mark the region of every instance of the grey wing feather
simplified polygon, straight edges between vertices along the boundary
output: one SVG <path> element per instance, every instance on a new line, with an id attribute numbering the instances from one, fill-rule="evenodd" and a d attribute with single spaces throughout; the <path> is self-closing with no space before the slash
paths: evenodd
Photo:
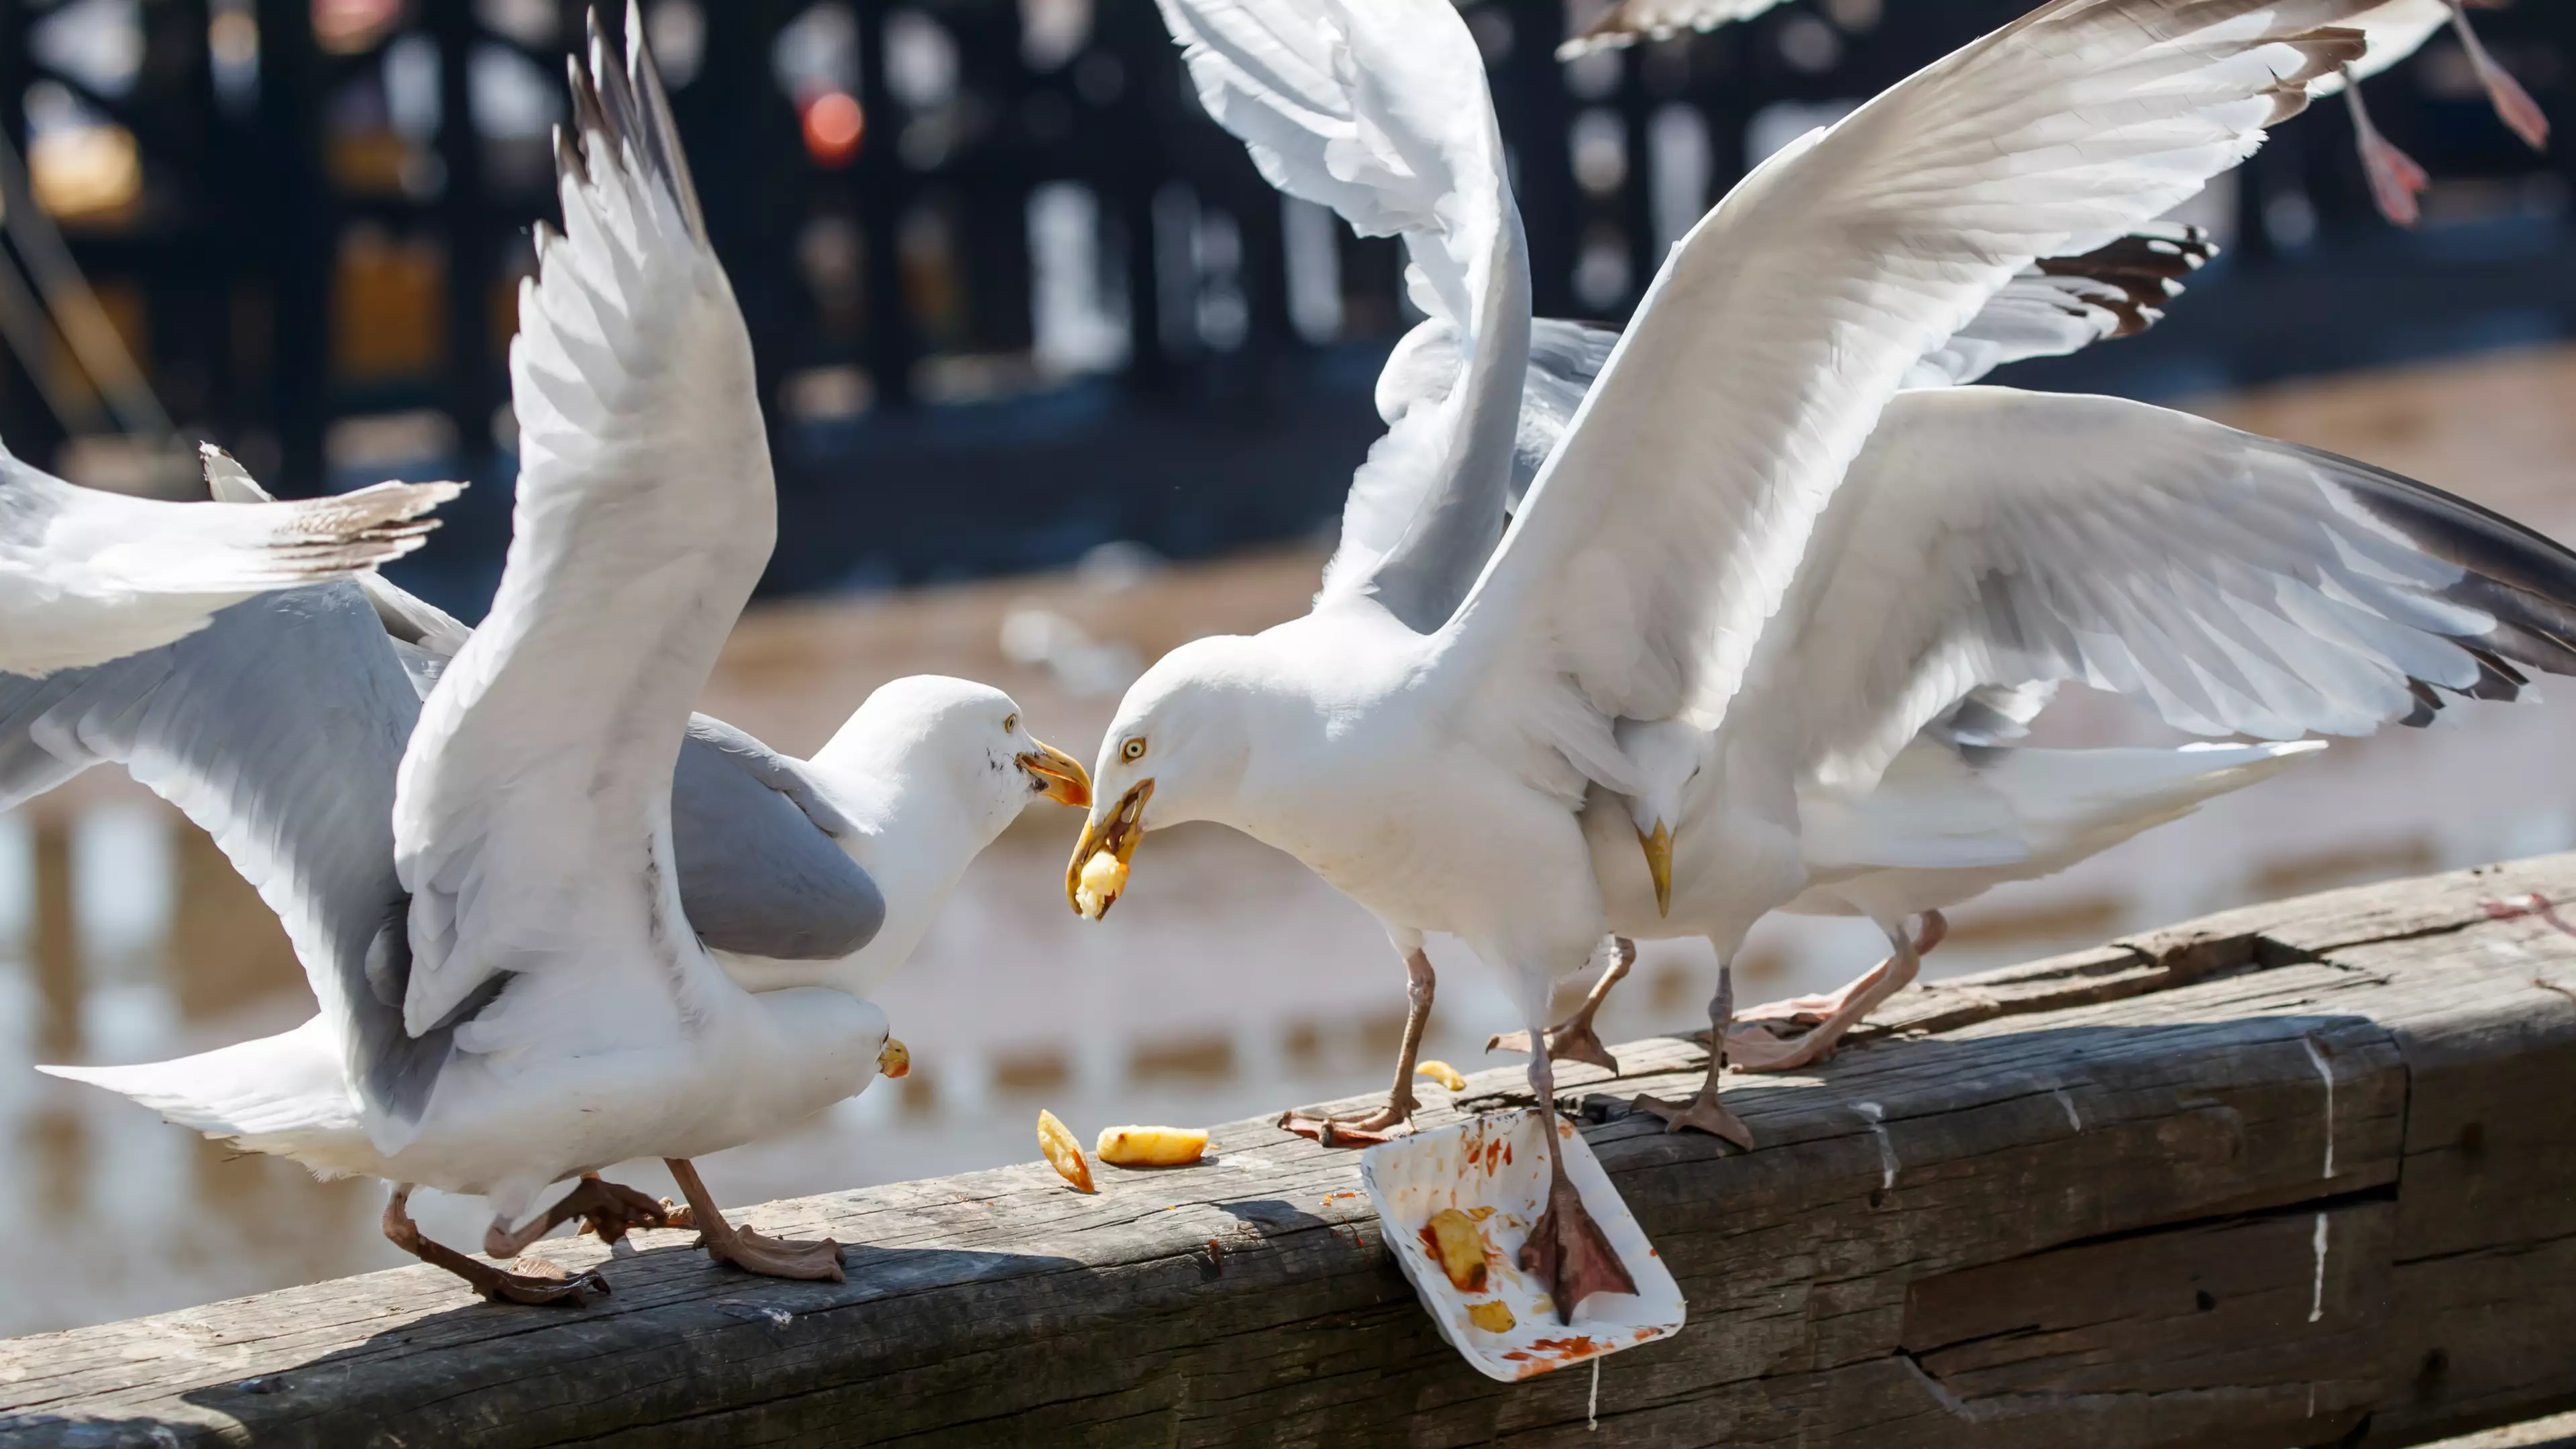
<path id="1" fill-rule="evenodd" d="M 862 949 L 884 925 L 885 900 L 872 879 L 833 840 L 851 827 L 807 779 L 802 765 L 722 722 L 701 715 L 693 718 L 679 756 L 673 783 L 673 837 L 683 903 L 691 924 L 708 945 L 725 951 L 784 960 L 834 960 Z"/>
<path id="2" fill-rule="evenodd" d="M 454 1016 L 416 1039 L 404 1034 L 401 1006 L 408 977 L 407 898 L 395 875 L 390 821 L 396 770 L 420 702 L 373 609 L 355 585 L 333 584 L 266 595 L 225 609 L 199 634 L 134 656 L 36 681 L 0 675 L 0 807 L 16 803 L 100 763 L 118 763 L 208 831 L 284 924 L 324 1011 L 342 1027 L 352 1078 L 367 1105 L 397 1120 L 416 1121 L 450 1052 L 453 1026 L 480 1009 L 489 994 L 471 997 Z"/>

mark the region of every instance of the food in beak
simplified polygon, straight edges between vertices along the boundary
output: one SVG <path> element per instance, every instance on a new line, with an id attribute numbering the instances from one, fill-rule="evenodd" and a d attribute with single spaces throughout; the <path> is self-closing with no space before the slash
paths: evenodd
<path id="1" fill-rule="evenodd" d="M 1078 915 L 1091 920 L 1101 919 L 1125 889 L 1130 861 L 1142 839 L 1141 815 L 1155 785 L 1150 778 L 1130 788 L 1107 817 L 1094 816 L 1085 826 L 1068 866 L 1065 883 L 1068 902 Z"/>
<path id="2" fill-rule="evenodd" d="M 899 1079 L 907 1076 L 911 1068 L 911 1059 L 908 1050 L 901 1041 L 890 1038 L 881 1050 L 878 1060 L 881 1074 L 890 1079 Z"/>
<path id="3" fill-rule="evenodd" d="M 1416 1074 L 1428 1078 L 1453 1093 L 1464 1091 L 1467 1084 L 1465 1077 L 1452 1066 L 1444 1061 L 1428 1060 L 1420 1063 L 1416 1068 Z"/>
<path id="4" fill-rule="evenodd" d="M 1463 1211 L 1452 1207 L 1442 1209 L 1431 1217 L 1424 1231 L 1447 1277 L 1454 1287 L 1463 1292 L 1482 1292 L 1487 1288 L 1488 1270 L 1486 1246 L 1482 1232 L 1476 1221 Z"/>
<path id="5" fill-rule="evenodd" d="M 1082 764 L 1067 754 L 1032 738 L 1033 750 L 1016 757 L 1016 763 L 1031 776 L 1037 791 L 1053 802 L 1086 809 L 1091 804 L 1090 779 Z"/>
<path id="6" fill-rule="evenodd" d="M 1206 1130 L 1155 1126 L 1127 1126 L 1102 1129 L 1094 1150 L 1102 1162 L 1124 1167 L 1158 1167 L 1187 1165 L 1201 1160 L 1209 1140 Z"/>
<path id="7" fill-rule="evenodd" d="M 1652 834 L 1639 830 L 1638 837 L 1646 857 L 1655 892 L 1659 916 L 1668 916 L 1672 886 L 1672 834 L 1663 821 L 1658 819 Z"/>
<path id="8" fill-rule="evenodd" d="M 1088 1163 L 1074 1136 L 1050 1111 L 1041 1110 L 1037 1126 L 1039 1145 L 1047 1161 L 1077 1190 L 1087 1194 L 1097 1192 Z"/>
<path id="9" fill-rule="evenodd" d="M 1088 918 L 1097 919 L 1105 909 L 1105 905 L 1122 891 L 1129 874 L 1129 866 L 1107 850 L 1094 854 L 1082 868 L 1076 893 L 1076 909 Z"/>

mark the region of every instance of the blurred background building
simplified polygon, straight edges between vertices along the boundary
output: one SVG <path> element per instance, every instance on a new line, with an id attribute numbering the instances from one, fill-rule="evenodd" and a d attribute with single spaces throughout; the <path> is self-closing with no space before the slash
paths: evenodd
<path id="1" fill-rule="evenodd" d="M 1199 109 L 1150 0 L 647 0 L 714 236 L 751 324 L 782 493 L 778 554 L 706 705 L 792 752 L 810 751 L 876 682 L 909 671 L 964 673 L 1011 688 L 1044 734 L 1087 758 L 1123 686 L 1160 651 L 1204 632 L 1256 629 L 1303 610 L 1352 469 L 1379 431 L 1370 392 L 1406 313 L 1394 242 L 1356 239 L 1320 208 L 1281 199 Z M 477 483 L 399 579 L 471 620 L 498 579 L 514 466 L 505 359 L 535 220 L 553 215 L 547 130 L 563 115 L 561 60 L 583 17 L 559 0 L 0 0 L 0 440 L 86 484 L 177 495 L 194 485 L 194 441 L 222 441 L 282 494 L 312 494 L 399 476 Z M 1186 827 L 1147 844 L 1130 898 L 1100 927 L 1075 923 L 1058 892 L 1072 817 L 1033 814 L 980 863 L 886 1003 L 919 1068 L 794 1135 L 711 1163 L 718 1194 L 736 1202 L 1025 1158 L 1037 1105 L 1088 1131 L 1117 1120 L 1205 1122 L 1376 1087 L 1402 1010 L 1401 974 L 1369 918 L 1292 863 L 1225 831 Z M 2155 331 L 1996 380 L 2155 398 L 2401 469 L 2576 538 L 2576 250 L 2570 243 L 2570 146 L 2536 157 L 2495 121 L 2458 46 L 2446 36 L 2366 89 L 2379 126 L 2437 176 L 2419 229 L 2397 231 L 2371 211 L 2342 103 L 2321 104 L 2189 208 L 2228 247 Z M 275 922 L 204 837 L 128 782 L 99 773 L 0 822 L 0 1236 L 0 1333 L 100 1319 L 397 1261 L 374 1235 L 375 1190 L 225 1153 L 104 1095 L 35 1076 L 29 1062 L 161 1057 L 291 1025 L 312 1008 Z M 1670 245 L 1752 162 L 2024 6 L 2021 0 L 1794 0 L 1753 24 L 1559 65 L 1552 50 L 1601 0 L 1469 0 L 1512 153 L 1542 313 L 1620 320 Z M 2575 707 L 2456 708 L 2437 729 L 2364 740 L 2049 883 L 1997 893 L 1963 912 L 1935 973 L 2016 960 L 2240 901 L 2576 844 Z M 1874 959 L 1872 931 L 1788 921 L 1766 926 L 1741 964 L 1754 995 L 1825 986 Z M 2476 15 L 2492 50 L 2565 123 L 2576 8 L 2531 0 Z M 1696 1025 L 1711 976 L 1704 946 L 1653 947 L 1604 1026 L 1611 1040 Z M 1462 948 L 1447 942 L 1434 1052 L 1472 1069 L 1510 1013 Z M 2070 698 L 2053 727 L 2070 739 L 2161 738 L 2106 700 Z M 424 1220 L 472 1242 L 476 1205 L 451 1202 Z"/>

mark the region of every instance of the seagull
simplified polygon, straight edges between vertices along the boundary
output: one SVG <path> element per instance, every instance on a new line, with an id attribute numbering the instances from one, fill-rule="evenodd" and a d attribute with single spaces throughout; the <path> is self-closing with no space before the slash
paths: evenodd
<path id="1" fill-rule="evenodd" d="M 2411 478 L 2128 400 L 1968 387 L 1901 394 L 1834 497 L 1722 725 L 1626 720 L 1618 728 L 1643 793 L 1591 798 L 1583 818 L 1614 935 L 1707 937 L 1720 959 L 1708 1079 L 1690 1104 L 1639 1100 L 1667 1120 L 1749 1145 L 1749 1132 L 1716 1101 L 1724 1061 L 1775 1071 L 1815 1062 L 1874 1006 L 1910 982 L 1941 927 L 1938 910 L 2005 880 L 2036 878 L 2269 774 L 2322 745 L 2299 737 L 2429 724 L 2452 697 L 2507 701 L 2525 696 L 2531 673 L 2576 674 L 2576 554 L 2527 528 Z M 1760 1013 L 1746 1031 L 1732 1031 L 1730 961 L 1755 920 L 1770 910 L 1869 916 L 1890 938 L 1890 960 L 1839 993 Z M 2010 747 L 2051 690 L 2068 679 L 2125 695 L 2185 732 L 2272 741 L 2174 750 L 2024 750 Z M 1594 998 L 1568 1032 L 1586 1040 Z M 1920 914 L 1928 937 L 1909 938 L 1905 918 Z"/>
<path id="2" fill-rule="evenodd" d="M 125 661 L 0 690 L 0 799 L 43 788 L 97 761 L 115 759 L 206 827 L 287 925 L 322 1010 L 298 1029 L 173 1062 L 49 1071 L 126 1094 L 182 1125 L 331 1174 L 388 1179 L 387 1237 L 499 1302 L 575 1303 L 607 1284 L 524 1259 L 506 1271 L 424 1237 L 407 1212 L 416 1185 L 487 1198 L 495 1211 L 485 1250 L 506 1259 L 569 1217 L 658 1224 L 661 1206 L 596 1177 L 604 1165 L 644 1155 L 667 1160 L 710 1256 L 760 1274 L 838 1280 L 838 1245 L 777 1240 L 726 1222 L 689 1160 L 772 1132 L 908 1068 L 881 1010 L 847 985 L 884 968 L 879 946 L 909 945 L 965 864 L 1035 797 L 1082 799 L 1080 767 L 1029 739 L 1007 695 L 960 681 L 912 680 L 881 689 L 814 759 L 779 779 L 738 733 L 693 729 L 689 705 L 770 554 L 775 496 L 743 322 L 707 238 L 640 19 L 630 4 L 622 68 L 592 15 L 588 65 L 570 63 L 576 135 L 556 139 L 565 231 L 538 230 L 539 275 L 524 287 L 511 373 L 524 455 L 510 558 L 489 618 L 471 633 L 349 583 L 299 589 L 234 606 L 197 636 Z M 782 796 L 744 820 L 715 819 L 739 865 L 755 876 L 821 834 L 885 889 L 881 927 L 845 958 L 782 960 L 718 949 L 698 933 L 674 800 L 688 797 L 692 752 L 722 800 Z M 454 645 L 452 658 L 401 639 L 412 631 Z M 839 834 L 807 815 L 800 790 L 836 820 Z M 546 1189 L 570 1178 L 571 1195 L 541 1207 Z"/>
<path id="3" fill-rule="evenodd" d="M 76 486 L 21 461 L 0 447 L 0 672 L 32 677 L 109 660 L 170 642 L 204 627 L 214 612 L 264 591 L 357 575 L 418 549 L 436 522 L 424 516 L 462 491 L 460 483 L 386 483 L 338 496 L 249 508 L 143 499 Z"/>
<path id="4" fill-rule="evenodd" d="M 1454 327 L 1466 366 L 1436 405 L 1412 408 L 1355 476 L 1341 545 L 1311 613 L 1258 636 L 1202 638 L 1165 656 L 1127 692 L 1094 769 L 1094 804 L 1067 874 L 1068 899 L 1094 917 L 1114 904 L 1144 831 L 1195 819 L 1222 822 L 1295 856 L 1380 918 L 1412 976 L 1411 1043 L 1431 1002 L 1424 933 L 1447 930 L 1501 971 L 1534 1041 L 1530 1085 L 1552 1111 L 1555 1081 L 1543 1037 L 1553 980 L 1587 962 L 1607 922 L 1579 814 L 1593 785 L 1635 798 L 1647 785 L 1614 733 L 1620 719 L 1722 725 L 1831 495 L 1907 374 L 2039 258 L 2085 255 L 2158 216 L 2259 144 L 2264 127 L 2303 106 L 2307 81 L 2360 55 L 2359 37 L 2331 27 L 2362 0 L 2057 0 L 1906 79 L 1838 123 L 1775 153 L 1676 246 L 1506 529 L 1500 488 L 1420 488 L 1421 473 L 1477 479 L 1510 468 L 1531 336 L 1526 272 L 1505 171 L 1471 35 L 1442 0 L 1357 4 L 1240 0 L 1207 9 L 1184 45 L 1204 106 L 1251 145 L 1268 180 L 1406 238 L 1413 300 Z M 1551 1151 L 1549 1204 L 1522 1251 L 1568 1321 L 1587 1296 L 1633 1287 Z M 1458 553 L 1491 553 L 1462 597 L 1447 589 Z M 1401 1122 L 1396 1102 L 1360 1126 Z M 1792 791 L 1786 760 L 1768 788 Z"/>
<path id="5" fill-rule="evenodd" d="M 2366 57 L 2310 83 L 2313 98 L 2345 93 L 2360 157 L 2376 207 L 2394 224 L 2411 227 L 2421 219 L 2418 198 L 2431 181 L 2424 168 L 2380 134 L 2362 102 L 2358 83 L 2410 57 L 2447 25 L 2456 31 L 2463 49 L 2500 120 L 2535 151 L 2545 150 L 2550 130 L 2548 118 L 2526 90 L 2487 50 L 2468 18 L 2466 0 L 2389 0 L 2342 23 L 2363 31 L 2369 49 Z M 1584 31 L 1559 45 L 1558 59 L 1571 60 L 1592 52 L 1750 20 L 1773 9 L 1781 0 L 1618 0 Z"/>

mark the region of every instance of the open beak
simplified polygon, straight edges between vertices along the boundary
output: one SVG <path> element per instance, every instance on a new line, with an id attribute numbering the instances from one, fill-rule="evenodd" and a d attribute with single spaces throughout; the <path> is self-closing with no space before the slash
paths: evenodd
<path id="1" fill-rule="evenodd" d="M 1154 780 L 1147 779 L 1130 788 L 1105 820 L 1095 813 L 1086 823 L 1068 867 L 1066 878 L 1067 900 L 1077 914 L 1092 920 L 1100 920 L 1123 891 L 1130 862 L 1142 839 L 1141 815 L 1154 790 Z"/>
<path id="2" fill-rule="evenodd" d="M 1067 754 L 1032 738 L 1033 750 L 1016 756 L 1016 763 L 1033 778 L 1037 791 L 1056 803 L 1087 809 L 1091 802 L 1090 779 L 1083 766 Z"/>
<path id="3" fill-rule="evenodd" d="M 910 1054 L 904 1044 L 890 1037 L 878 1056 L 881 1074 L 890 1079 L 898 1079 L 907 1075 L 911 1068 Z"/>
<path id="4" fill-rule="evenodd" d="M 1653 883 L 1659 916 L 1668 916 L 1672 884 L 1672 835 L 1665 823 L 1659 818 L 1651 835 L 1641 830 L 1638 835 Z"/>

